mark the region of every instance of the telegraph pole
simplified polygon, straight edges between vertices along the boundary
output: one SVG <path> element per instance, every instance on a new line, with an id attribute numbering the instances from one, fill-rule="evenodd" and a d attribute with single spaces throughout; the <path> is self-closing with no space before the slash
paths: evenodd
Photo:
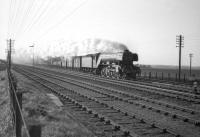
<path id="1" fill-rule="evenodd" d="M 191 53 L 189 54 L 190 60 L 190 77 L 192 75 L 191 70 L 192 64 L 192 60 L 193 54 Z"/>
<path id="2" fill-rule="evenodd" d="M 177 44 L 179 45 L 175 47 L 179 47 L 179 73 L 178 78 L 180 82 L 181 76 L 181 49 L 183 46 L 182 47 L 184 38 L 182 35 L 178 35 L 177 37 L 176 35 L 176 44 Z"/>
<path id="3" fill-rule="evenodd" d="M 8 68 L 10 71 L 11 67 L 11 56 L 13 49 L 12 49 L 14 42 L 14 40 L 10 39 L 8 39 L 7 42 L 7 47 L 8 45 L 7 50 L 7 56 Z"/>
<path id="4" fill-rule="evenodd" d="M 8 44 L 9 42 L 8 55 L 8 61 L 9 71 L 11 68 L 11 57 L 12 43 L 10 38 L 9 40 Z"/>
<path id="5" fill-rule="evenodd" d="M 34 44 L 30 46 L 29 47 L 33 48 L 33 61 L 32 64 L 34 68 Z"/>

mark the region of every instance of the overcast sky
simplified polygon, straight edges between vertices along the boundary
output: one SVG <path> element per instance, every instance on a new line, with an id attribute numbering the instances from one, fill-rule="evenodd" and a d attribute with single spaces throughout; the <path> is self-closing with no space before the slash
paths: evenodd
<path id="1" fill-rule="evenodd" d="M 184 48 L 182 48 L 182 65 L 189 65 L 189 53 L 194 53 L 193 62 L 193 66 L 200 66 L 200 4 L 200 0 L 0 0 L 0 58 L 5 58 L 6 39 L 11 38 L 15 40 L 15 44 L 14 47 L 16 51 L 15 54 L 18 54 L 19 49 L 30 51 L 29 46 L 34 43 L 36 52 L 42 50 L 47 53 L 48 47 L 53 44 L 57 45 L 61 41 L 77 41 L 89 38 L 100 38 L 120 42 L 126 45 L 133 52 L 139 53 L 139 64 L 146 64 L 178 65 L 178 49 L 176 46 L 176 35 L 180 34 L 184 35 Z"/>

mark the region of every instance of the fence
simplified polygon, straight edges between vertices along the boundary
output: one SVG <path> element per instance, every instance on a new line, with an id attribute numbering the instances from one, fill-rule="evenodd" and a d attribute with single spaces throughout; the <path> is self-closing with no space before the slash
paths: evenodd
<path id="1" fill-rule="evenodd" d="M 40 125 L 33 125 L 29 126 L 29 131 L 28 128 L 22 113 L 22 92 L 16 92 L 17 90 L 17 81 L 16 79 L 9 69 L 7 69 L 7 73 L 9 82 L 9 86 L 10 100 L 10 105 L 12 113 L 13 118 L 13 122 L 15 129 L 16 137 L 22 137 L 22 126 L 24 130 L 24 133 L 25 137 L 41 137 L 41 129 Z"/>
<path id="2" fill-rule="evenodd" d="M 142 72 L 140 76 L 138 77 L 149 79 L 161 80 L 174 81 L 179 81 L 178 75 L 177 73 L 173 73 L 157 72 L 150 72 L 146 71 L 148 72 Z M 182 74 L 180 78 L 180 82 L 191 82 L 191 81 L 190 77 L 186 74 Z"/>

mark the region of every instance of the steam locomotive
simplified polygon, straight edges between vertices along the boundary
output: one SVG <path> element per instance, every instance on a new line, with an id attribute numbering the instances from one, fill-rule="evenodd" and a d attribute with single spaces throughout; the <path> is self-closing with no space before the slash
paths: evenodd
<path id="1" fill-rule="evenodd" d="M 60 62 L 61 66 L 66 66 L 64 67 L 69 68 L 86 72 L 90 72 L 106 77 L 110 77 L 120 79 L 132 78 L 136 78 L 136 75 L 140 73 L 140 68 L 134 65 L 133 63 L 134 61 L 138 61 L 138 55 L 135 53 L 133 53 L 128 50 L 123 50 L 125 51 L 114 53 L 102 53 L 90 54 L 83 56 L 74 56 L 66 59 L 65 62 Z"/>

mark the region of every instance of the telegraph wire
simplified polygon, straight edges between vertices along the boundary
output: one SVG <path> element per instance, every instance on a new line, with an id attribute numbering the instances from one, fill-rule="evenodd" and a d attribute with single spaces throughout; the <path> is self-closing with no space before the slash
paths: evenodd
<path id="1" fill-rule="evenodd" d="M 23 31 L 25 32 L 31 25 L 35 18 L 35 17 L 40 10 L 41 10 L 42 6 L 43 5 L 38 3 L 41 3 L 37 0 L 35 0 L 35 1 L 34 5 L 30 11 L 30 13 L 28 17 L 27 15 L 28 24 L 25 25 Z M 44 2 L 43 0 L 42 2 Z"/>
<path id="2" fill-rule="evenodd" d="M 10 17 L 11 17 L 10 20 L 10 30 L 12 30 L 13 29 L 12 25 L 13 27 L 13 19 L 15 8 L 16 0 L 13 0 L 12 5 L 12 7 Z M 10 37 L 12 37 L 12 32 L 10 31 Z"/>
<path id="3" fill-rule="evenodd" d="M 48 16 L 44 16 L 42 21 L 42 19 L 41 18 L 38 22 L 38 24 L 43 24 L 44 25 L 46 23 L 50 24 L 49 23 L 48 21 L 49 17 Z M 67 0 L 61 0 L 63 1 L 59 3 L 61 4 L 57 6 L 57 10 L 56 10 L 52 13 L 57 13 L 57 11 L 59 11 L 62 7 L 63 9 L 64 4 L 62 3 Z M 47 13 L 49 13 L 50 9 L 47 11 L 46 15 L 50 15 L 48 14 Z M 47 26 L 46 24 L 45 26 Z M 52 8 L 52 7 L 51 6 L 51 8 Z M 50 17 L 51 17 L 52 16 L 50 16 Z"/>
<path id="4" fill-rule="evenodd" d="M 12 27 L 13 35 L 13 39 L 15 36 L 15 32 L 14 31 L 17 24 L 18 23 L 16 23 L 18 18 L 17 18 L 19 14 L 19 8 L 21 5 L 21 1 L 17 0 L 16 0 L 16 4 L 14 5 L 16 5 L 15 12 L 14 11 L 15 15 L 14 13 L 12 24 L 13 23 L 12 25 L 13 29 Z"/>
<path id="5" fill-rule="evenodd" d="M 34 4 L 34 2 L 37 0 L 31 0 L 33 1 L 29 2 L 27 7 L 25 11 L 25 13 L 22 19 L 21 24 L 20 24 L 16 33 L 17 35 L 18 33 L 17 37 L 19 37 L 21 31 L 23 30 L 28 17 L 30 14 L 30 12 Z M 16 39 L 17 39 L 17 38 L 16 37 Z"/>
<path id="6" fill-rule="evenodd" d="M 49 31 L 54 29 L 62 23 L 67 19 L 72 16 L 75 12 L 81 8 L 88 0 L 85 0 L 74 9 L 66 15 L 64 16 L 65 17 L 60 20 L 55 24 L 48 28 L 43 34 L 39 36 L 40 39 L 44 37 L 45 35 L 46 37 L 46 35 Z"/>
<path id="7" fill-rule="evenodd" d="M 71 13 L 72 13 L 78 10 L 86 1 L 82 2 L 78 7 L 71 11 L 71 12 L 65 15 L 64 17 L 66 18 L 66 17 L 68 17 L 69 15 L 71 16 Z M 55 24 L 51 26 L 56 26 L 57 24 Z M 60 10 L 58 8 L 55 9 Z M 61 4 L 61 7 L 63 4 Z M 62 20 L 59 21 L 62 22 Z M 48 20 L 47 20 L 48 21 Z M 30 26 L 30 25 L 29 25 Z M 50 28 L 49 28 L 50 29 Z M 25 31 L 24 32 L 25 32 Z M 27 32 L 27 31 L 26 31 Z M 25 33 L 24 33 L 25 34 Z M 42 36 L 42 35 L 41 36 Z"/>
<path id="8" fill-rule="evenodd" d="M 29 26 L 31 22 L 29 20 L 32 16 L 33 12 L 37 6 L 37 0 L 33 0 L 33 1 L 27 12 L 26 16 L 24 20 L 26 22 L 23 22 L 23 26 L 22 29 L 19 30 L 21 30 L 18 36 L 18 37 L 22 36 L 20 35 L 23 34 L 23 33 L 28 26 Z"/>
<path id="9" fill-rule="evenodd" d="M 33 4 L 28 3 L 30 8 L 26 13 L 25 17 L 21 18 L 22 19 L 22 23 L 16 20 L 20 18 L 16 15 L 20 13 L 19 12 L 21 2 L 17 2 L 16 0 L 14 2 L 16 4 L 12 5 L 11 3 L 10 7 L 15 7 L 13 8 L 14 9 L 10 8 L 11 10 L 9 11 L 12 11 L 10 15 L 11 18 L 9 18 L 13 20 L 12 21 L 10 20 L 12 23 L 12 25 L 9 25 L 9 29 L 11 26 L 12 28 L 19 23 L 19 28 L 18 26 L 17 30 L 24 30 L 24 32 L 25 33 L 20 33 L 20 35 L 22 34 L 26 34 L 25 32 L 32 29 L 31 28 L 35 25 L 31 24 L 32 23 L 37 23 L 35 24 L 40 25 L 38 21 L 43 21 L 44 23 L 44 20 L 42 20 L 42 17 L 45 17 L 44 14 L 45 13 L 48 11 L 48 6 L 51 3 L 45 4 L 45 6 L 40 5 L 38 9 L 36 6 L 36 3 L 34 2 L 38 0 L 36 0 L 32 2 Z M 60 19 L 56 24 L 53 24 L 48 28 L 47 29 L 43 34 L 46 34 L 44 33 L 48 32 L 53 29 L 59 25 L 68 18 L 70 17 L 79 9 L 88 1 L 86 0 L 80 3 L 77 7 L 65 15 L 64 18 Z M 39 15 L 37 15 L 37 19 L 33 19 L 33 22 L 31 21 L 31 23 L 27 25 L 26 28 L 22 29 L 21 27 L 23 26 L 24 21 L 28 19 L 28 15 L 30 15 L 29 18 L 36 16 L 35 15 L 39 8 L 40 10 Z M 11 32 L 10 30 L 11 35 L 19 36 L 18 33 L 18 31 L 14 32 Z M 12 14 L 15 17 L 13 18 L 12 19 Z M 56 8 L 56 10 L 61 10 L 57 8 Z M 63 5 L 61 2 L 61 6 Z M 26 8 L 23 10 L 26 10 L 27 11 Z M 11 0 L 12 2 L 13 3 L 13 1 Z M 22 11 L 21 9 L 20 12 Z M 43 36 L 45 35 L 40 35 Z M 17 14 L 16 12 L 17 10 Z"/>
<path id="10" fill-rule="evenodd" d="M 44 17 L 46 13 L 52 8 L 51 5 L 55 3 L 51 3 L 53 2 L 50 0 L 49 1 L 46 7 L 46 8 L 43 9 L 43 10 L 39 15 L 37 19 L 38 20 L 35 20 L 34 24 L 33 22 L 34 26 L 36 26 L 40 23 L 37 23 L 42 19 L 43 15 Z M 33 26 L 28 29 L 30 30 L 34 27 Z"/>
<path id="11" fill-rule="evenodd" d="M 10 31 L 10 26 L 11 20 L 10 22 L 11 18 L 11 9 L 13 8 L 11 8 L 13 4 L 12 5 L 13 1 L 14 0 L 10 0 L 9 3 L 10 4 L 9 9 L 9 13 L 8 11 L 9 15 L 8 20 L 7 33 L 7 37 L 9 37 L 10 33 L 9 35 Z"/>
<path id="12" fill-rule="evenodd" d="M 24 2 L 28 0 L 23 0 L 24 1 L 20 0 L 19 3 L 16 14 L 16 19 L 14 23 L 15 23 L 14 26 L 13 32 L 14 34 L 14 38 L 16 38 L 17 33 L 16 33 L 20 25 L 23 15 L 26 4 L 26 2 Z"/>
<path id="13" fill-rule="evenodd" d="M 11 0 L 10 3 L 10 7 L 9 20 L 8 28 L 9 28 L 8 34 L 9 36 L 7 37 L 11 37 L 12 24 L 13 16 L 14 15 L 12 15 L 14 11 L 15 0 Z"/>
<path id="14" fill-rule="evenodd" d="M 43 0 L 41 3 L 38 1 L 37 2 L 39 2 L 38 4 L 39 4 L 39 6 L 35 6 L 36 8 L 35 7 L 32 15 L 31 18 L 33 19 L 30 24 L 27 25 L 25 29 L 24 32 L 27 32 L 31 26 L 33 25 L 33 22 L 35 20 L 35 17 L 36 17 L 38 12 L 42 9 L 43 9 L 44 4 L 45 0 Z M 39 3 L 40 3 L 40 4 Z"/>
<path id="15" fill-rule="evenodd" d="M 38 11 L 38 16 L 35 16 L 34 21 L 33 19 L 32 23 L 26 31 L 25 34 L 26 32 L 30 32 L 30 31 L 35 25 L 38 21 L 48 8 L 49 4 L 53 1 L 47 1 L 49 2 L 45 5 L 46 4 L 41 4 L 46 6 L 43 6 L 43 8 L 39 13 Z"/>
<path id="16" fill-rule="evenodd" d="M 40 15 L 35 18 L 33 18 L 33 19 L 29 25 L 27 25 L 26 29 L 19 35 L 23 35 L 26 34 L 26 33 L 31 31 L 32 28 L 38 25 L 38 21 L 40 21 L 42 17 L 42 15 L 43 17 L 45 13 L 53 7 L 48 8 L 50 7 L 48 6 L 55 3 L 50 3 L 53 1 L 49 0 L 49 2 L 45 7 L 44 6 L 42 10 L 40 7 L 41 12 L 40 10 Z M 42 6 L 42 4 L 39 5 Z"/>
<path id="17" fill-rule="evenodd" d="M 13 5 L 10 16 L 11 17 L 10 22 L 12 23 L 9 24 L 9 28 L 11 29 L 8 30 L 10 34 L 11 35 L 9 36 L 14 38 L 16 34 L 15 33 L 16 27 L 17 29 L 18 24 L 19 20 L 18 22 L 20 15 L 21 17 L 21 13 L 20 12 L 23 8 L 22 9 L 21 4 L 22 6 L 21 1 L 14 0 L 16 1 L 12 3 L 14 4 Z"/>

